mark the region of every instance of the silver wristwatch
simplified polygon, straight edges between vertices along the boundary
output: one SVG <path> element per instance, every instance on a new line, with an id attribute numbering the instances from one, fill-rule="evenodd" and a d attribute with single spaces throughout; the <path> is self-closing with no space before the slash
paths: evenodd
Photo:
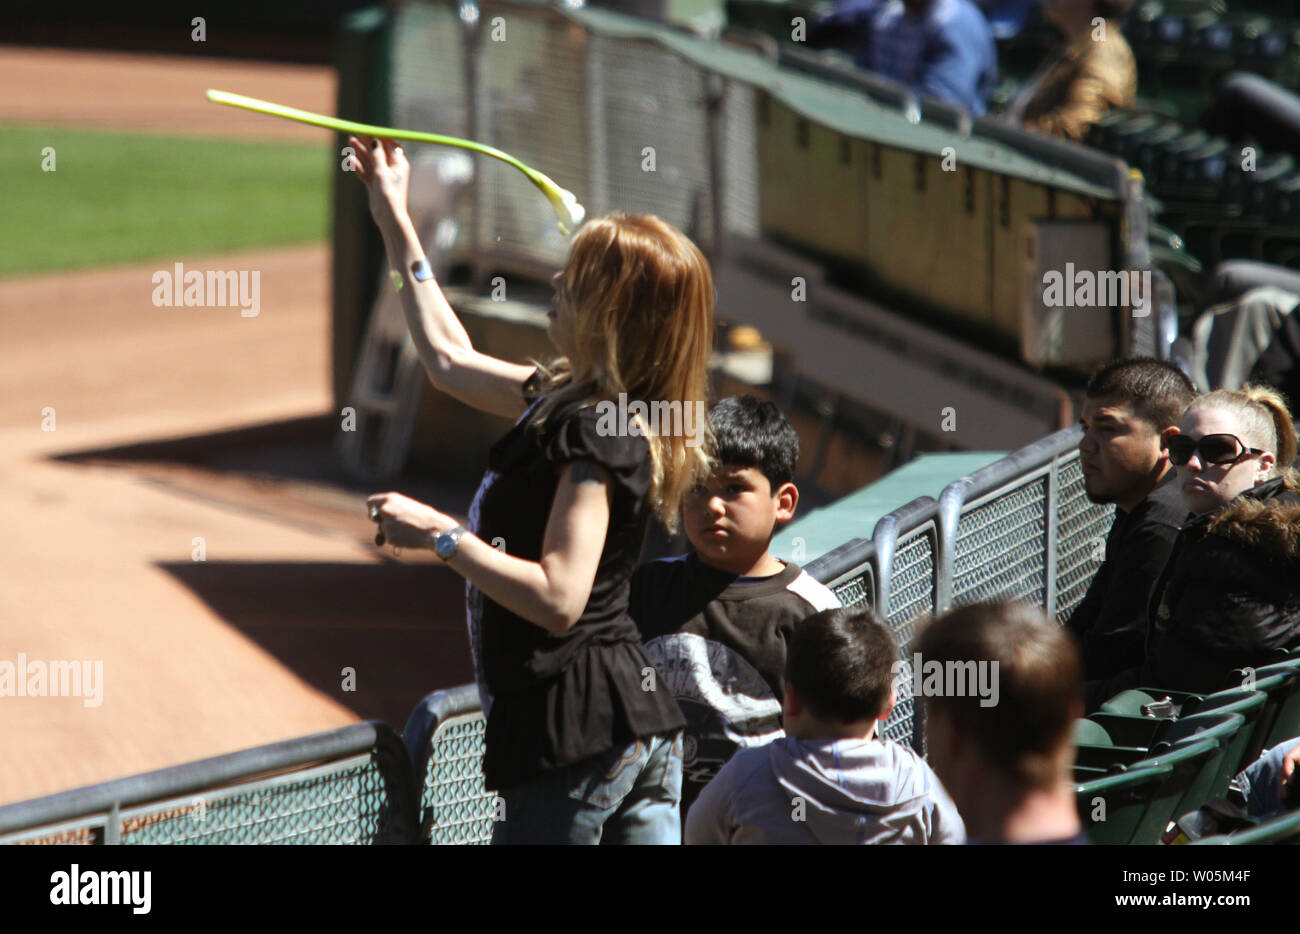
<path id="1" fill-rule="evenodd" d="M 464 526 L 458 526 L 437 536 L 434 541 L 433 550 L 440 559 L 447 561 L 456 553 L 461 538 L 467 531 Z"/>

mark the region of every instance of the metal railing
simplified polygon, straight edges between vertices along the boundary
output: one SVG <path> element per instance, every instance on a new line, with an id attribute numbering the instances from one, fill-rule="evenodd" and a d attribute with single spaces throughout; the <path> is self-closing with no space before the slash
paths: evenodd
<path id="1" fill-rule="evenodd" d="M 416 793 L 405 746 L 387 724 L 370 721 L 0 808 L 0 844 L 219 844 L 252 843 L 365 844 L 414 842 L 416 822 Z"/>

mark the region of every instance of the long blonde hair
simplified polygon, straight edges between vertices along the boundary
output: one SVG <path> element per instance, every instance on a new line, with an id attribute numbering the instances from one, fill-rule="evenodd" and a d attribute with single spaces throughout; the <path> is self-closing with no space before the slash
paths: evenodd
<path id="1" fill-rule="evenodd" d="M 1199 396 L 1189 405 L 1187 411 L 1198 409 L 1213 408 L 1230 411 L 1240 419 L 1245 440 L 1249 445 L 1275 454 L 1275 464 L 1267 475 L 1271 478 L 1285 474 L 1293 467 L 1297 454 L 1297 436 L 1292 416 L 1282 395 L 1271 387 L 1247 384 L 1236 390 L 1219 389 Z"/>
<path id="2" fill-rule="evenodd" d="M 713 343 L 715 294 L 708 262 L 688 237 L 655 215 L 614 213 L 590 221 L 576 234 L 562 278 L 561 291 L 574 312 L 573 359 L 561 358 L 542 368 L 547 378 L 546 393 L 533 419 L 540 429 L 556 411 L 625 395 L 627 399 L 681 404 L 702 412 L 707 404 L 707 366 Z M 657 434 L 637 415 L 639 427 L 649 444 L 653 467 L 650 504 L 669 532 L 676 532 L 683 494 L 710 473 L 713 443 L 704 418 L 705 443 L 690 445 L 683 434 Z"/>

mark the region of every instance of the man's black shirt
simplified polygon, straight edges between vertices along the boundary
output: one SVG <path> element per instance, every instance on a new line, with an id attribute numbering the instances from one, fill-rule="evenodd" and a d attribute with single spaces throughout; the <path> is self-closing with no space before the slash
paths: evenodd
<path id="1" fill-rule="evenodd" d="M 1098 570 L 1086 594 L 1066 623 L 1079 642 L 1087 680 L 1104 679 L 1142 664 L 1145 652 L 1147 616 L 1153 589 L 1168 560 L 1179 531 L 1189 514 L 1181 499 L 1175 471 L 1171 466 L 1150 494 L 1127 513 L 1119 509 L 1106 541 L 1104 562 Z"/>

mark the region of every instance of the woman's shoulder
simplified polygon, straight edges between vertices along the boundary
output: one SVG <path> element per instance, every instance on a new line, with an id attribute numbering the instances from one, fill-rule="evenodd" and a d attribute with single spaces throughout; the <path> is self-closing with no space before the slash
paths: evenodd
<path id="1" fill-rule="evenodd" d="M 585 400 L 580 403 L 566 405 L 551 413 L 540 432 L 542 448 L 547 459 L 558 465 L 583 459 L 598 464 L 620 475 L 634 474 L 651 468 L 649 444 L 634 423 L 627 419 L 620 420 L 617 404 L 604 400 Z"/>
<path id="2" fill-rule="evenodd" d="M 1207 524 L 1205 541 L 1223 543 L 1250 553 L 1254 557 L 1281 564 L 1300 564 L 1300 477 L 1292 471 L 1287 475 L 1269 482 L 1259 495 L 1241 495 L 1223 509 Z"/>

